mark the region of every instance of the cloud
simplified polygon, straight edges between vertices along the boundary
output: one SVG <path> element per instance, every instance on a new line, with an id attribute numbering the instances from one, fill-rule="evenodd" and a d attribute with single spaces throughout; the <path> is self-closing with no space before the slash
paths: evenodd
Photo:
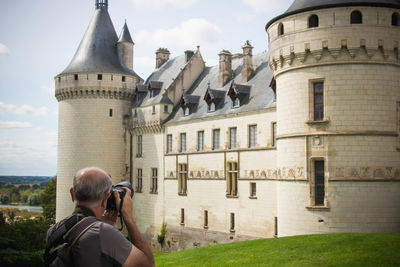
<path id="1" fill-rule="evenodd" d="M 144 8 L 160 9 L 165 7 L 168 6 L 172 6 L 178 8 L 186 8 L 191 7 L 200 0 L 132 0 L 132 1 L 136 6 Z"/>
<path id="2" fill-rule="evenodd" d="M 9 121 L 0 121 L 0 130 L 16 129 L 27 128 L 31 128 L 32 126 L 33 125 L 29 122 L 10 121 Z"/>
<path id="3" fill-rule="evenodd" d="M 292 4 L 293 0 L 284 0 L 276 1 L 256 0 L 243 0 L 245 4 L 252 8 L 256 13 L 268 12 L 269 13 L 275 13 L 279 11 L 282 12 L 286 9 Z"/>
<path id="4" fill-rule="evenodd" d="M 243 13 L 239 13 L 235 15 L 234 16 L 237 22 L 242 23 L 246 23 L 250 22 L 254 19 L 255 15 L 253 14 L 242 12 Z"/>
<path id="5" fill-rule="evenodd" d="M 0 114 L 5 114 L 7 113 L 19 115 L 25 115 L 42 116 L 46 115 L 50 112 L 48 108 L 43 106 L 38 108 L 30 106 L 25 104 L 21 106 L 17 106 L 12 104 L 8 104 L 1 102 L 0 103 Z"/>
<path id="6" fill-rule="evenodd" d="M 139 65 L 139 66 L 148 68 L 149 67 L 154 68 L 155 64 L 155 56 L 154 58 L 148 57 L 135 57 L 134 62 L 135 65 Z"/>
<path id="7" fill-rule="evenodd" d="M 6 56 L 10 55 L 10 49 L 5 45 L 1 43 L 0 44 L 0 56 Z"/>
<path id="8" fill-rule="evenodd" d="M 144 31 L 140 31 L 137 35 L 137 41 L 154 45 L 158 47 L 165 47 L 169 48 L 178 46 L 186 49 L 197 45 L 206 46 L 219 46 L 223 42 L 224 36 L 223 31 L 217 26 L 202 18 L 194 18 L 182 22 L 178 27 L 167 29 L 160 29 L 154 32 Z"/>

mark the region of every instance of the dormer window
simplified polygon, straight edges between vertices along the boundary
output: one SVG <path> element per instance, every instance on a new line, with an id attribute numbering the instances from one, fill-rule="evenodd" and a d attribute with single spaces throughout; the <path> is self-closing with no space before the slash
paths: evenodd
<path id="1" fill-rule="evenodd" d="M 208 107 L 207 112 L 214 112 L 215 110 L 215 103 L 213 102 L 212 101 L 209 105 L 208 103 Z"/>
<path id="2" fill-rule="evenodd" d="M 186 116 L 190 115 L 190 111 L 189 107 L 185 107 L 183 108 L 184 116 Z"/>
<path id="3" fill-rule="evenodd" d="M 150 81 L 148 85 L 148 89 L 150 94 L 150 98 L 152 98 L 158 95 L 161 90 L 163 83 L 164 82 L 154 81 Z"/>
<path id="4" fill-rule="evenodd" d="M 212 112 L 216 111 L 217 107 L 220 107 L 222 102 L 224 102 L 226 91 L 216 90 L 210 88 L 210 84 L 208 84 L 208 87 L 206 93 L 204 97 L 204 101 L 206 101 L 207 105 L 207 112 Z"/>
<path id="5" fill-rule="evenodd" d="M 252 86 L 239 84 L 232 83 L 228 92 L 228 96 L 231 98 L 232 102 L 232 108 L 238 108 L 242 105 L 247 101 L 248 101 L 251 87 Z"/>
<path id="6" fill-rule="evenodd" d="M 239 98 L 235 98 L 232 102 L 232 108 L 239 108 L 240 106 L 240 99 Z"/>
<path id="7" fill-rule="evenodd" d="M 179 103 L 179 104 L 183 111 L 183 115 L 186 116 L 187 116 L 196 111 L 199 101 L 200 97 L 199 96 L 187 95 L 182 95 L 181 99 Z"/>

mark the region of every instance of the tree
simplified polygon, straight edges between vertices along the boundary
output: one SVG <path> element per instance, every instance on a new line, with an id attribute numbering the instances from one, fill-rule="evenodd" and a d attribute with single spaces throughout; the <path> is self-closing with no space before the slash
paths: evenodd
<path id="1" fill-rule="evenodd" d="M 29 198 L 28 203 L 29 201 L 29 205 L 33 206 L 37 206 L 40 205 L 40 196 L 37 194 L 32 194 Z"/>
<path id="2" fill-rule="evenodd" d="M 49 183 L 44 191 L 40 196 L 41 205 L 43 209 L 43 215 L 49 222 L 53 223 L 55 222 L 56 202 L 56 177 L 49 182 Z"/>

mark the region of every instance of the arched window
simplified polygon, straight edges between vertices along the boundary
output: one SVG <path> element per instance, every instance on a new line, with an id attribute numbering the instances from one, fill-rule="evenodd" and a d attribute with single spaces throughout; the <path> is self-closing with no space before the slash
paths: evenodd
<path id="1" fill-rule="evenodd" d="M 318 27 L 319 25 L 319 19 L 317 15 L 314 14 L 310 16 L 308 20 L 308 28 Z"/>
<path id="2" fill-rule="evenodd" d="M 351 13 L 351 24 L 362 24 L 362 16 L 361 12 L 356 10 Z"/>
<path id="3" fill-rule="evenodd" d="M 400 26 L 399 18 L 399 14 L 397 13 L 393 13 L 392 16 L 392 25 L 395 26 Z"/>
<path id="4" fill-rule="evenodd" d="M 278 26 L 278 36 L 280 36 L 284 34 L 284 26 L 281 22 Z"/>

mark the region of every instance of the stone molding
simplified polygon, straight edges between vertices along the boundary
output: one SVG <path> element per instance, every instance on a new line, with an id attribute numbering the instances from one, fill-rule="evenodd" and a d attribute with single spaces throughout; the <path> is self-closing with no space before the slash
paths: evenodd
<path id="1" fill-rule="evenodd" d="M 322 49 L 312 50 L 310 48 L 310 43 L 304 43 L 304 51 L 295 53 L 293 44 L 285 54 L 283 49 L 280 50 L 279 57 L 270 56 L 270 68 L 274 71 L 275 77 L 283 72 L 299 68 L 317 66 L 340 64 L 391 64 L 396 66 L 400 66 L 400 55 L 398 47 L 398 42 L 395 42 L 393 50 L 384 50 L 383 45 L 374 48 L 365 46 L 365 39 L 360 39 L 360 46 L 356 47 L 347 47 L 347 40 L 343 39 L 341 48 L 329 48 L 326 41 L 322 41 Z M 380 39 L 379 41 L 380 45 L 382 42 Z"/>
<path id="2" fill-rule="evenodd" d="M 162 125 L 160 120 L 156 120 L 150 121 L 140 124 L 137 123 L 137 121 L 132 121 L 131 119 L 131 124 L 129 127 L 133 134 L 133 135 L 152 134 L 160 133 L 164 132 L 164 126 Z"/>
<path id="3" fill-rule="evenodd" d="M 71 87 L 67 88 L 57 89 L 55 92 L 55 96 L 58 102 L 65 100 L 73 99 L 90 98 L 109 99 L 113 99 L 130 101 L 134 98 L 135 94 L 133 89 L 124 90 L 120 88 L 116 87 L 106 87 L 99 89 L 99 87 L 92 87 L 78 88 Z"/>
<path id="4" fill-rule="evenodd" d="M 338 131 L 334 132 L 322 131 L 318 131 L 316 132 L 303 132 L 288 134 L 278 135 L 276 139 L 280 139 L 293 138 L 309 136 L 330 136 L 334 135 L 341 136 L 345 135 L 354 136 L 389 136 L 396 137 L 399 135 L 397 132 L 391 131 Z"/>

